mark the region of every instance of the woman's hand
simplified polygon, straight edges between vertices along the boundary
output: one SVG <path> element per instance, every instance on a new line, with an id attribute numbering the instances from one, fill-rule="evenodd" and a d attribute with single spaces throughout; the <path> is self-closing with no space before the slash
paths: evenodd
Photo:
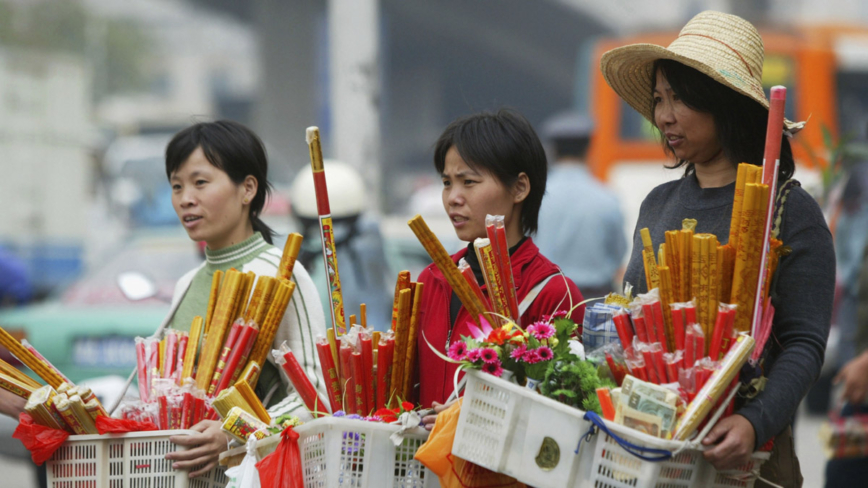
<path id="1" fill-rule="evenodd" d="M 0 413 L 4 414 L 17 420 L 20 413 L 24 411 L 26 400 L 4 389 L 0 389 Z"/>
<path id="2" fill-rule="evenodd" d="M 747 463 L 750 459 L 754 449 L 756 435 L 753 426 L 745 417 L 736 414 L 721 420 L 701 442 L 705 446 L 717 445 L 703 452 L 705 459 L 715 467 L 718 471 L 722 470 L 735 469 Z"/>
<path id="3" fill-rule="evenodd" d="M 862 354 L 848 362 L 834 378 L 833 383 L 836 384 L 843 382 L 843 398 L 848 402 L 854 405 L 861 405 L 864 401 L 868 392 L 868 351 L 862 352 Z"/>
<path id="4" fill-rule="evenodd" d="M 227 450 L 228 438 L 226 434 L 222 432 L 220 421 L 205 420 L 196 424 L 190 429 L 199 432 L 198 434 L 184 435 L 178 435 L 170 437 L 170 441 L 176 444 L 188 447 L 188 450 L 166 454 L 165 459 L 176 461 L 172 464 L 173 469 L 179 469 L 190 470 L 201 466 L 199 470 L 189 473 L 189 477 L 192 478 L 204 475 L 217 466 L 220 453 Z"/>
<path id="5" fill-rule="evenodd" d="M 446 404 L 441 404 L 437 402 L 432 402 L 433 414 L 426 415 L 422 420 L 422 425 L 426 430 L 431 431 L 434 426 L 436 421 L 437 415 L 451 406 L 456 400 L 451 401 Z"/>

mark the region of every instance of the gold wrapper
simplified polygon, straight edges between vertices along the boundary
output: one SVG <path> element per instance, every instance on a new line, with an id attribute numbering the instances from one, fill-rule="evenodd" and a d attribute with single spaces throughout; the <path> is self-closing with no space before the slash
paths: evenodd
<path id="1" fill-rule="evenodd" d="M 38 424 L 48 427 L 61 430 L 65 430 L 66 424 L 61 416 L 55 409 L 53 403 L 53 399 L 56 394 L 53 388 L 49 384 L 34 390 L 25 405 L 25 411 L 29 413 Z"/>
<path id="2" fill-rule="evenodd" d="M 33 387 L 17 379 L 2 373 L 0 373 L 0 388 L 4 389 L 22 398 L 27 399 L 35 390 Z"/>
<path id="3" fill-rule="evenodd" d="M 261 421 L 269 425 L 272 419 L 261 402 L 254 392 L 250 384 L 244 381 L 238 381 L 233 387 L 240 393 L 252 410 L 252 413 Z"/>
<path id="4" fill-rule="evenodd" d="M 239 407 L 233 407 L 228 413 L 221 427 L 222 430 L 231 436 L 242 444 L 246 443 L 249 436 L 262 429 L 266 429 L 268 425 Z M 267 436 L 264 432 L 261 437 L 257 435 L 258 440 Z"/>
<path id="5" fill-rule="evenodd" d="M 749 357 L 755 345 L 755 340 L 746 334 L 742 334 L 720 363 L 719 367 L 713 373 L 677 422 L 673 439 L 683 441 L 691 437 L 732 383 Z"/>
<path id="6" fill-rule="evenodd" d="M 238 407 L 255 416 L 255 412 L 252 407 L 238 391 L 234 386 L 222 390 L 212 402 L 213 408 L 217 411 L 221 418 L 224 419 L 228 416 L 230 410 L 235 407 Z"/>
<path id="7" fill-rule="evenodd" d="M 107 412 L 104 409 L 97 399 L 93 398 L 84 403 L 84 407 L 87 412 L 94 421 L 95 423 L 98 416 L 108 416 Z"/>
<path id="8" fill-rule="evenodd" d="M 94 419 L 86 409 L 81 399 L 78 395 L 74 395 L 69 398 L 70 408 L 82 427 L 83 427 L 87 434 L 97 434 L 99 433 L 95 425 Z"/>
<path id="9" fill-rule="evenodd" d="M 77 435 L 84 435 L 88 433 L 75 414 L 68 399 L 63 398 L 56 402 L 56 408 L 66 424 L 73 433 Z"/>
<path id="10" fill-rule="evenodd" d="M 657 264 L 654 253 L 653 245 L 648 228 L 644 228 L 640 230 L 640 234 L 643 245 L 643 249 L 642 254 L 645 270 L 647 289 L 651 290 L 659 286 L 659 274 Z"/>

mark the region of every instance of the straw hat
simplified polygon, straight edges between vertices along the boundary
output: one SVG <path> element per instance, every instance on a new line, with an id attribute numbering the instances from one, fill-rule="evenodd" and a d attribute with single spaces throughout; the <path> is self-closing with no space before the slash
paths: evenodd
<path id="1" fill-rule="evenodd" d="M 607 51 L 601 59 L 601 70 L 606 81 L 617 94 L 647 119 L 654 123 L 652 99 L 653 63 L 659 59 L 670 59 L 700 71 L 720 83 L 755 100 L 768 109 L 769 105 L 762 88 L 762 71 L 764 55 L 763 41 L 755 27 L 750 23 L 738 16 L 712 11 L 705 11 L 692 18 L 680 32 L 678 37 L 666 48 L 652 44 L 634 44 Z M 805 122 L 784 121 L 787 131 L 794 132 L 804 127 Z"/>

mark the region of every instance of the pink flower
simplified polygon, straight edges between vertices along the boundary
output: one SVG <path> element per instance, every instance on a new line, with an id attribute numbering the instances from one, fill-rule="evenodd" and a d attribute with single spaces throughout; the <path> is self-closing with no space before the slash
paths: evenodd
<path id="1" fill-rule="evenodd" d="M 521 360 L 522 356 L 524 355 L 527 349 L 527 345 L 526 344 L 522 344 L 517 347 L 510 353 L 510 357 L 515 360 Z"/>
<path id="2" fill-rule="evenodd" d="M 559 310 L 561 311 L 557 311 L 551 316 L 554 318 L 565 318 L 567 315 L 567 311 L 563 310 Z"/>
<path id="3" fill-rule="evenodd" d="M 468 322 L 468 328 L 471 333 L 472 337 L 477 340 L 485 340 L 492 331 L 493 329 L 488 321 L 484 317 L 483 315 L 479 315 L 479 320 L 481 325 L 481 329 L 471 322 Z"/>
<path id="4" fill-rule="evenodd" d="M 521 359 L 528 364 L 534 364 L 540 361 L 539 352 L 535 349 L 531 350 L 527 350 Z"/>
<path id="5" fill-rule="evenodd" d="M 465 358 L 465 360 L 472 362 L 474 362 L 480 359 L 480 349 L 476 348 L 478 349 L 471 349 L 467 351 Z"/>
<path id="6" fill-rule="evenodd" d="M 543 322 L 537 322 L 532 325 L 528 327 L 528 332 L 534 337 L 538 340 L 544 340 L 552 337 L 555 333 L 554 327 L 547 323 Z"/>
<path id="7" fill-rule="evenodd" d="M 456 361 L 461 361 L 465 360 L 468 352 L 467 344 L 462 341 L 460 341 L 452 344 L 449 349 L 448 353 L 448 357 Z"/>
<path id="8" fill-rule="evenodd" d="M 541 361 L 547 361 L 553 359 L 553 352 L 548 346 L 543 346 L 535 350 L 538 356 Z"/>
<path id="9" fill-rule="evenodd" d="M 492 348 L 484 348 L 480 350 L 480 358 L 486 363 L 495 363 L 495 362 L 499 363 L 498 353 Z"/>
<path id="10" fill-rule="evenodd" d="M 482 371 L 495 376 L 500 377 L 504 371 L 501 365 L 500 361 L 489 363 L 484 363 L 482 367 Z"/>

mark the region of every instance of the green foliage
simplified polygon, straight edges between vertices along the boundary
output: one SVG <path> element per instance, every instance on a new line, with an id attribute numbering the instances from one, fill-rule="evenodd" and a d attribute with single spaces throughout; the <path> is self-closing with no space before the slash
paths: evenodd
<path id="1" fill-rule="evenodd" d="M 544 381 L 540 385 L 540 392 L 544 395 L 567 405 L 587 411 L 593 411 L 602 415 L 601 408 L 595 390 L 602 387 L 616 388 L 615 383 L 608 379 L 603 379 L 598 376 L 596 367 L 592 362 L 579 360 L 576 356 L 570 354 L 571 360 L 553 361 L 546 373 Z"/>

